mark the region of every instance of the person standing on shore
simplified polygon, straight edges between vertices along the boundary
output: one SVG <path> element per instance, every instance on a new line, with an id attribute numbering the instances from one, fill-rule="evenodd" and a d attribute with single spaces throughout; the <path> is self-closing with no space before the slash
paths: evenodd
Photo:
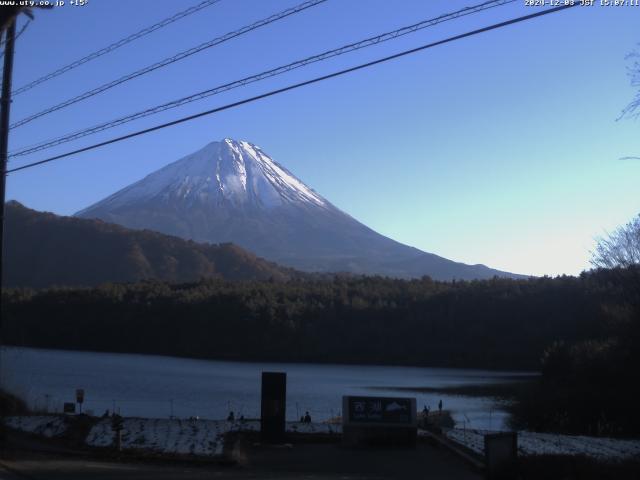
<path id="1" fill-rule="evenodd" d="M 423 408 L 423 412 L 422 423 L 424 428 L 426 428 L 429 422 L 429 407 L 425 404 Z"/>
<path id="2" fill-rule="evenodd" d="M 440 398 L 438 405 L 439 412 L 440 414 L 442 413 L 443 403 L 441 399 Z"/>

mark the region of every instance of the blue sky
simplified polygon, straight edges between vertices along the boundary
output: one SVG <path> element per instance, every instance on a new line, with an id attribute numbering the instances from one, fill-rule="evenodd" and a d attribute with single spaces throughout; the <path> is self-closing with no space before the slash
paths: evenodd
<path id="1" fill-rule="evenodd" d="M 576 274 L 587 268 L 594 237 L 627 222 L 640 211 L 640 160 L 619 160 L 625 156 L 640 155 L 640 121 L 615 120 L 634 94 L 627 77 L 625 56 L 640 42 L 640 7 L 593 7 L 578 7 L 432 49 L 365 70 L 77 156 L 8 176 L 6 198 L 19 200 L 31 208 L 69 215 L 208 143 L 226 137 L 252 141 L 338 207 L 379 232 L 404 243 L 454 260 L 535 275 Z M 10 150 L 108 120 L 358 40 L 478 3 L 465 0 L 331 0 L 11 131 Z M 11 120 L 19 119 L 137 69 L 302 2 L 279 0 L 225 0 L 14 98 Z M 199 2 L 170 0 L 90 0 L 85 7 L 64 6 L 53 11 L 40 11 L 17 42 L 14 77 L 16 88 L 63 65 Z M 210 108 L 536 10 L 521 1 L 432 28 L 141 120 L 58 148 L 11 161 L 11 167 Z"/>

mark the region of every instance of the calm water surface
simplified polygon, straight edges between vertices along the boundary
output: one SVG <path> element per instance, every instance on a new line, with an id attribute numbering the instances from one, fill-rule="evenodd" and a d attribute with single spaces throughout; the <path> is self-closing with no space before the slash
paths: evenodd
<path id="1" fill-rule="evenodd" d="M 230 409 L 248 418 L 259 418 L 260 402 L 260 380 L 262 370 L 287 372 L 287 420 L 295 420 L 309 410 L 314 421 L 327 419 L 340 413 L 342 395 L 351 394 L 365 395 L 416 396 L 419 411 L 425 403 L 433 409 L 441 398 L 445 409 L 451 411 L 457 423 L 473 428 L 506 429 L 507 414 L 502 406 L 491 399 L 415 392 L 396 392 L 383 389 L 394 387 L 441 387 L 500 383 L 516 380 L 516 373 L 462 369 L 323 364 L 259 363 L 198 360 L 159 356 L 102 353 L 5 347 L 0 351 L 1 361 L 2 387 L 26 399 L 31 407 L 61 412 L 63 402 L 75 401 L 75 388 L 85 389 L 84 410 L 99 415 L 114 408 L 124 416 L 159 417 L 177 416 L 182 417 L 196 416 L 213 419 L 225 419 Z"/>

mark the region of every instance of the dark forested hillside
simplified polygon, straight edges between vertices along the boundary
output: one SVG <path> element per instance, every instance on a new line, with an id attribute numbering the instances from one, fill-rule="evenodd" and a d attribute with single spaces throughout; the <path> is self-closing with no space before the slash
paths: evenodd
<path id="1" fill-rule="evenodd" d="M 237 246 L 230 244 L 213 245 L 201 244 L 154 232 L 132 230 L 100 221 L 58 216 L 29 209 L 16 202 L 8 202 L 6 208 L 4 285 L 39 288 L 55 285 L 91 286 L 106 282 L 131 282 L 151 278 L 174 282 L 194 281 L 201 278 L 250 279 L 271 279 L 283 280 L 296 276 L 296 272 L 259 258 Z"/>
<path id="2" fill-rule="evenodd" d="M 126 285 L 109 285 L 88 289 L 53 289 L 37 292 L 26 290 L 8 290 L 3 299 L 6 343 L 43 347 L 165 354 L 209 358 L 337 362 L 354 362 L 532 369 L 538 369 L 543 352 L 555 341 L 571 343 L 608 336 L 610 309 L 636 298 L 640 272 L 631 269 L 617 272 L 600 271 L 580 276 L 521 280 L 498 279 L 467 282 L 435 282 L 429 279 L 406 281 L 375 277 L 277 282 L 229 282 L 213 280 L 177 285 L 155 282 Z"/>

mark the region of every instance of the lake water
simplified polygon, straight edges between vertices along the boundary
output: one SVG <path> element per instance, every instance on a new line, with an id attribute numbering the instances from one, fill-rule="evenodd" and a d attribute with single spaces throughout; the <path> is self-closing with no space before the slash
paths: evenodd
<path id="1" fill-rule="evenodd" d="M 314 421 L 321 421 L 340 414 L 342 395 L 371 395 L 416 397 L 419 411 L 425 404 L 434 409 L 440 399 L 460 426 L 497 430 L 506 428 L 507 414 L 502 406 L 489 398 L 468 397 L 429 393 L 392 391 L 391 387 L 443 387 L 500 383 L 516 380 L 516 373 L 463 369 L 323 364 L 264 363 L 199 360 L 158 356 L 3 347 L 0 353 L 0 366 L 2 387 L 26 399 L 31 407 L 60 412 L 63 402 L 75 402 L 75 390 L 82 387 L 85 391 L 84 410 L 99 415 L 114 408 L 125 416 L 166 418 L 172 415 L 179 417 L 199 416 L 203 418 L 224 419 L 230 410 L 247 418 L 259 418 L 261 371 L 287 372 L 287 420 L 295 420 L 309 410 Z"/>

